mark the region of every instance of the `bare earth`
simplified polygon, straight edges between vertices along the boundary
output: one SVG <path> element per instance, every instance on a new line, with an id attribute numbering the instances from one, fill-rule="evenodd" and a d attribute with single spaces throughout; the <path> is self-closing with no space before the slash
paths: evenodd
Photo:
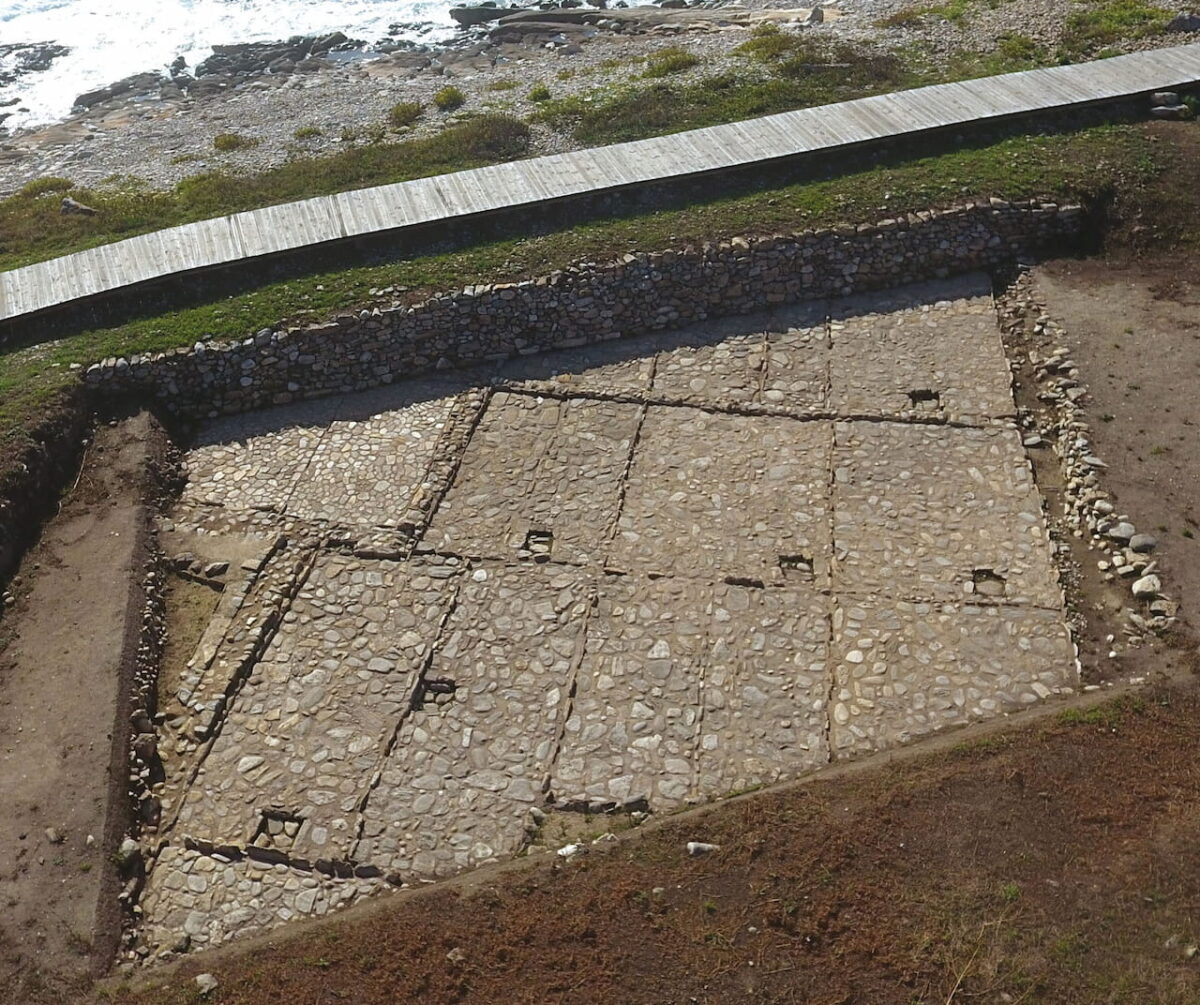
<path id="1" fill-rule="evenodd" d="M 144 418 L 99 430 L 79 481 L 39 543 L 27 556 L 17 579 L 18 603 L 0 621 L 0 740 L 0 966 L 0 1001 L 20 1005 L 42 1000 L 79 1001 L 93 973 L 105 970 L 120 931 L 111 854 L 124 826 L 124 767 L 113 768 L 113 733 L 122 709 L 128 631 L 135 642 L 141 613 L 137 593 L 146 543 L 142 475 L 152 443 L 151 424 Z"/>

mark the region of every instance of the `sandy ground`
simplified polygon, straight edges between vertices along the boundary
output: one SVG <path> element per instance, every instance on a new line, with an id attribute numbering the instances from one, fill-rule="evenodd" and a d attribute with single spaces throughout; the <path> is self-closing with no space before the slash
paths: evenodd
<path id="1" fill-rule="evenodd" d="M 1098 451 L 1110 466 L 1105 481 L 1121 511 L 1136 515 L 1137 526 L 1160 539 L 1159 558 L 1182 598 L 1200 597 L 1200 492 L 1200 402 L 1195 395 L 1200 368 L 1200 290 L 1194 270 L 1113 268 L 1091 261 L 1058 261 L 1036 272 L 1053 317 L 1063 323 L 1073 355 L 1081 367 L 1092 398 L 1086 409 Z"/>
<path id="2" fill-rule="evenodd" d="M 0 1001 L 20 1005 L 36 1001 L 80 1001 L 91 974 L 105 969 L 119 933 L 116 878 L 111 857 L 125 825 L 124 738 L 113 734 L 127 724 L 126 689 L 140 621 L 140 586 L 146 531 L 142 489 L 148 454 L 154 448 L 150 422 L 144 417 L 99 429 L 78 483 L 25 560 L 13 585 L 20 598 L 0 623 L 5 644 L 0 655 L 0 851 Z"/>

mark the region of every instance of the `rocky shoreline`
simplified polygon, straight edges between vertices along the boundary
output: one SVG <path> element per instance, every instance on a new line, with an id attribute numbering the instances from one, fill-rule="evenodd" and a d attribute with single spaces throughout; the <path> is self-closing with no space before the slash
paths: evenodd
<path id="1" fill-rule="evenodd" d="M 1017 0 L 995 7 L 982 7 L 960 23 L 928 16 L 898 26 L 887 21 L 911 5 L 905 0 L 847 0 L 846 5 L 796 9 L 776 0 L 746 0 L 734 6 L 719 0 L 664 0 L 661 6 L 603 8 L 582 5 L 581 0 L 559 0 L 522 11 L 481 8 L 489 19 L 464 28 L 456 39 L 437 48 L 397 40 L 366 43 L 339 32 L 319 37 L 294 37 L 280 42 L 222 45 L 194 68 L 177 59 L 169 75 L 141 73 L 78 97 L 76 112 L 64 122 L 0 137 L 0 198 L 41 177 L 64 177 L 81 186 L 169 188 L 187 176 L 212 171 L 259 172 L 297 158 L 333 153 L 351 144 L 429 135 L 462 117 L 491 111 L 528 119 L 540 107 L 532 86 L 540 83 L 551 97 L 601 98 L 640 76 L 647 54 L 666 45 L 685 48 L 698 62 L 671 78 L 682 83 L 730 71 L 746 76 L 768 73 L 764 65 L 734 53 L 756 24 L 769 19 L 788 31 L 832 34 L 883 47 L 922 46 L 931 53 L 995 48 L 997 38 L 1016 31 L 1040 45 L 1053 43 L 1069 12 L 1056 0 Z M 541 124 L 535 125 L 531 154 L 558 153 L 578 146 L 571 137 Z M 411 126 L 389 126 L 389 111 L 399 102 L 421 103 L 426 110 Z M 466 99 L 460 107 L 441 113 L 431 105 L 436 91 L 452 83 Z M 213 141 L 229 134 L 238 139 L 223 151 Z M 1196 36 L 1179 34 L 1180 43 Z"/>

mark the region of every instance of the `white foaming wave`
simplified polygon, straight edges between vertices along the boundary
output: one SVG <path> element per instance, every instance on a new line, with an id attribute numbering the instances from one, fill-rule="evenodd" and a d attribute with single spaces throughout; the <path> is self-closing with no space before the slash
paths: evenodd
<path id="1" fill-rule="evenodd" d="M 214 44 L 279 40 L 294 35 L 318 35 L 339 30 L 372 43 L 386 36 L 389 25 L 398 22 L 418 22 L 438 27 L 432 38 L 446 37 L 453 31 L 446 0 L 183 0 L 0 0 L 0 44 L 51 42 L 70 47 L 70 53 L 55 60 L 48 70 L 25 74 L 7 88 L 0 88 L 0 99 L 19 98 L 21 107 L 4 124 L 13 129 L 57 121 L 67 116 L 77 95 L 139 72 L 164 70 L 181 54 L 191 68 L 209 55 Z"/>

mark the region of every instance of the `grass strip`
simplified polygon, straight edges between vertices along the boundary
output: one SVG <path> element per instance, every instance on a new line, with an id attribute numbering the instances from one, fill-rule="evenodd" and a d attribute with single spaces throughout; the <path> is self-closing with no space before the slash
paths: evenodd
<path id="1" fill-rule="evenodd" d="M 393 299 L 371 293 L 392 286 L 396 298 L 416 301 L 431 293 L 475 283 L 510 281 L 546 273 L 578 261 L 604 261 L 630 251 L 650 251 L 747 233 L 786 232 L 884 216 L 979 197 L 1085 199 L 1117 186 L 1143 186 L 1160 172 L 1162 150 L 1141 127 L 1104 126 L 1072 134 L 1010 138 L 987 147 L 964 149 L 894 165 L 881 165 L 836 178 L 715 199 L 679 209 L 601 220 L 542 234 L 491 242 L 453 251 L 350 269 L 337 269 L 266 285 L 245 294 L 28 347 L 0 351 L 0 446 L 22 435 L 65 383 L 74 378 L 70 365 L 86 365 L 106 356 L 165 350 L 208 339 L 240 337 L 283 320 L 319 320 L 341 311 Z"/>

